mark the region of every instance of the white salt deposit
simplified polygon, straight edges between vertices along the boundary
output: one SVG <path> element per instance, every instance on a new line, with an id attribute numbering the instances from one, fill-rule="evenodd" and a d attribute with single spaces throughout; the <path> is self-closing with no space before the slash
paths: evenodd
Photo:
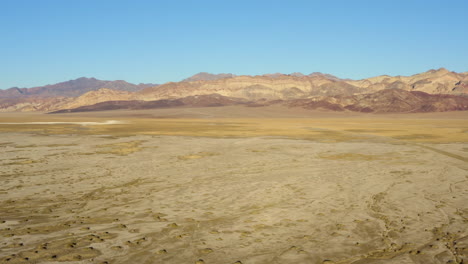
<path id="1" fill-rule="evenodd" d="M 100 122 L 31 122 L 11 123 L 0 123 L 0 125 L 69 125 L 67 124 L 76 125 L 81 125 L 85 126 L 92 125 L 105 125 L 122 124 L 126 124 L 126 122 L 115 120 L 106 120 L 108 121 Z"/>

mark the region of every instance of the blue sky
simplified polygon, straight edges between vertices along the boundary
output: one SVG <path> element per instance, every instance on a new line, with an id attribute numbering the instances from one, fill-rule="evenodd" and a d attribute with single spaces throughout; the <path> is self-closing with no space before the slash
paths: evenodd
<path id="1" fill-rule="evenodd" d="M 301 72 L 306 74 L 317 71 L 336 75 L 343 78 L 359 79 L 383 74 L 398 75 L 409 75 L 440 67 L 459 72 L 468 71 L 468 1 L 462 0 L 435 1 L 429 0 L 371 0 L 275 1 L 235 0 L 152 1 L 86 0 L 69 1 L 63 0 L 0 0 L 0 89 L 14 86 L 29 87 L 54 83 L 84 76 L 107 80 L 125 80 L 135 83 L 144 82 L 161 83 L 179 80 L 199 72 L 246 74 L 251 75 L 280 72 L 284 73 Z"/>

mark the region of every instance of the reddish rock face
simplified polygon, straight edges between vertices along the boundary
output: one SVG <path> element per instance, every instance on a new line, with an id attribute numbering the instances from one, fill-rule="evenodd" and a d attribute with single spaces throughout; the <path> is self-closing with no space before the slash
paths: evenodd
<path id="1" fill-rule="evenodd" d="M 83 106 L 72 109 L 65 109 L 52 112 L 53 113 L 82 112 L 97 111 L 101 111 L 123 109 L 135 110 L 142 109 L 173 108 L 171 107 L 208 107 L 223 106 L 239 104 L 243 104 L 244 100 L 236 98 L 230 98 L 214 94 L 215 95 L 209 95 L 193 96 L 177 99 L 169 100 L 167 99 L 151 101 L 130 100 L 128 101 L 109 101 L 98 103 L 93 105 Z"/>
<path id="2" fill-rule="evenodd" d="M 438 112 L 468 110 L 468 97 L 449 95 L 433 95 L 422 92 L 412 92 L 396 89 L 391 89 L 369 94 L 350 96 L 321 97 L 315 98 L 283 101 L 279 100 L 267 101 L 269 100 L 262 100 L 254 102 L 245 100 L 238 98 L 232 98 L 221 96 L 216 94 L 210 95 L 193 96 L 176 99 L 166 99 L 150 101 L 131 100 L 129 101 L 110 101 L 69 109 L 58 110 L 52 113 L 78 112 L 97 111 L 125 109 L 135 110 L 138 109 L 150 109 L 180 107 L 206 107 L 223 106 L 241 104 L 251 107 L 262 107 L 277 104 L 294 107 L 317 110 L 340 111 L 346 111 L 370 113 L 385 113 Z"/>
<path id="3" fill-rule="evenodd" d="M 435 94 L 430 94 L 418 91 L 408 91 L 397 89 L 390 89 L 379 91 L 374 93 L 343 97 L 341 96 L 322 98 L 316 101 L 306 100 L 294 100 L 285 104 L 294 107 L 301 107 L 309 109 L 323 109 L 335 111 L 345 109 L 350 111 L 363 112 L 390 113 L 419 112 L 434 112 L 455 111 L 468 110 L 468 97 L 462 96 Z"/>

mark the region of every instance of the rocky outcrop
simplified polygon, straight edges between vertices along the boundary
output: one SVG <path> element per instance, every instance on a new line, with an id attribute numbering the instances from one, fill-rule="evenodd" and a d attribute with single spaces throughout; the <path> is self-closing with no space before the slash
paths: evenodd
<path id="1" fill-rule="evenodd" d="M 190 77 L 183 80 L 181 81 L 184 82 L 204 81 L 218 80 L 221 79 L 236 77 L 232 74 L 227 74 L 223 73 L 219 74 L 212 74 L 205 72 L 201 72 L 199 73 L 194 75 Z"/>

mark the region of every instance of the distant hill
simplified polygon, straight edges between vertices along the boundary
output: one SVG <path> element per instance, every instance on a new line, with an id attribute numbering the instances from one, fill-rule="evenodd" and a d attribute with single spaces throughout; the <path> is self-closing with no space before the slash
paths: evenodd
<path id="1" fill-rule="evenodd" d="M 95 91 L 101 88 L 106 88 L 114 90 L 127 91 L 138 91 L 144 88 L 158 86 L 154 84 L 133 84 L 122 80 L 110 81 L 100 80 L 93 78 L 82 77 L 77 79 L 54 84 L 29 88 L 19 88 L 15 87 L 4 90 L 0 90 L 0 98 L 8 98 L 33 97 L 55 97 L 59 96 L 68 97 L 77 97 L 89 91 Z"/>
<path id="2" fill-rule="evenodd" d="M 343 79 L 341 79 L 335 76 L 330 74 L 326 74 L 318 72 L 314 72 L 310 74 L 307 76 L 312 77 L 317 77 L 317 76 L 326 78 L 328 79 L 338 81 Z"/>
<path id="3" fill-rule="evenodd" d="M 336 81 L 343 80 L 335 76 L 330 74 L 326 74 L 318 72 L 314 72 L 308 75 L 303 74 L 299 72 L 293 72 L 295 73 L 285 74 L 281 73 L 265 74 L 261 75 L 261 76 L 273 78 L 278 78 L 286 76 L 301 77 L 319 77 L 327 79 Z"/>
<path id="4" fill-rule="evenodd" d="M 205 72 L 201 72 L 199 73 L 194 75 L 190 77 L 183 80 L 181 81 L 184 82 L 202 81 L 206 81 L 217 80 L 222 79 L 235 77 L 235 75 L 231 74 L 227 74 L 223 73 L 219 74 L 213 74 Z"/>

